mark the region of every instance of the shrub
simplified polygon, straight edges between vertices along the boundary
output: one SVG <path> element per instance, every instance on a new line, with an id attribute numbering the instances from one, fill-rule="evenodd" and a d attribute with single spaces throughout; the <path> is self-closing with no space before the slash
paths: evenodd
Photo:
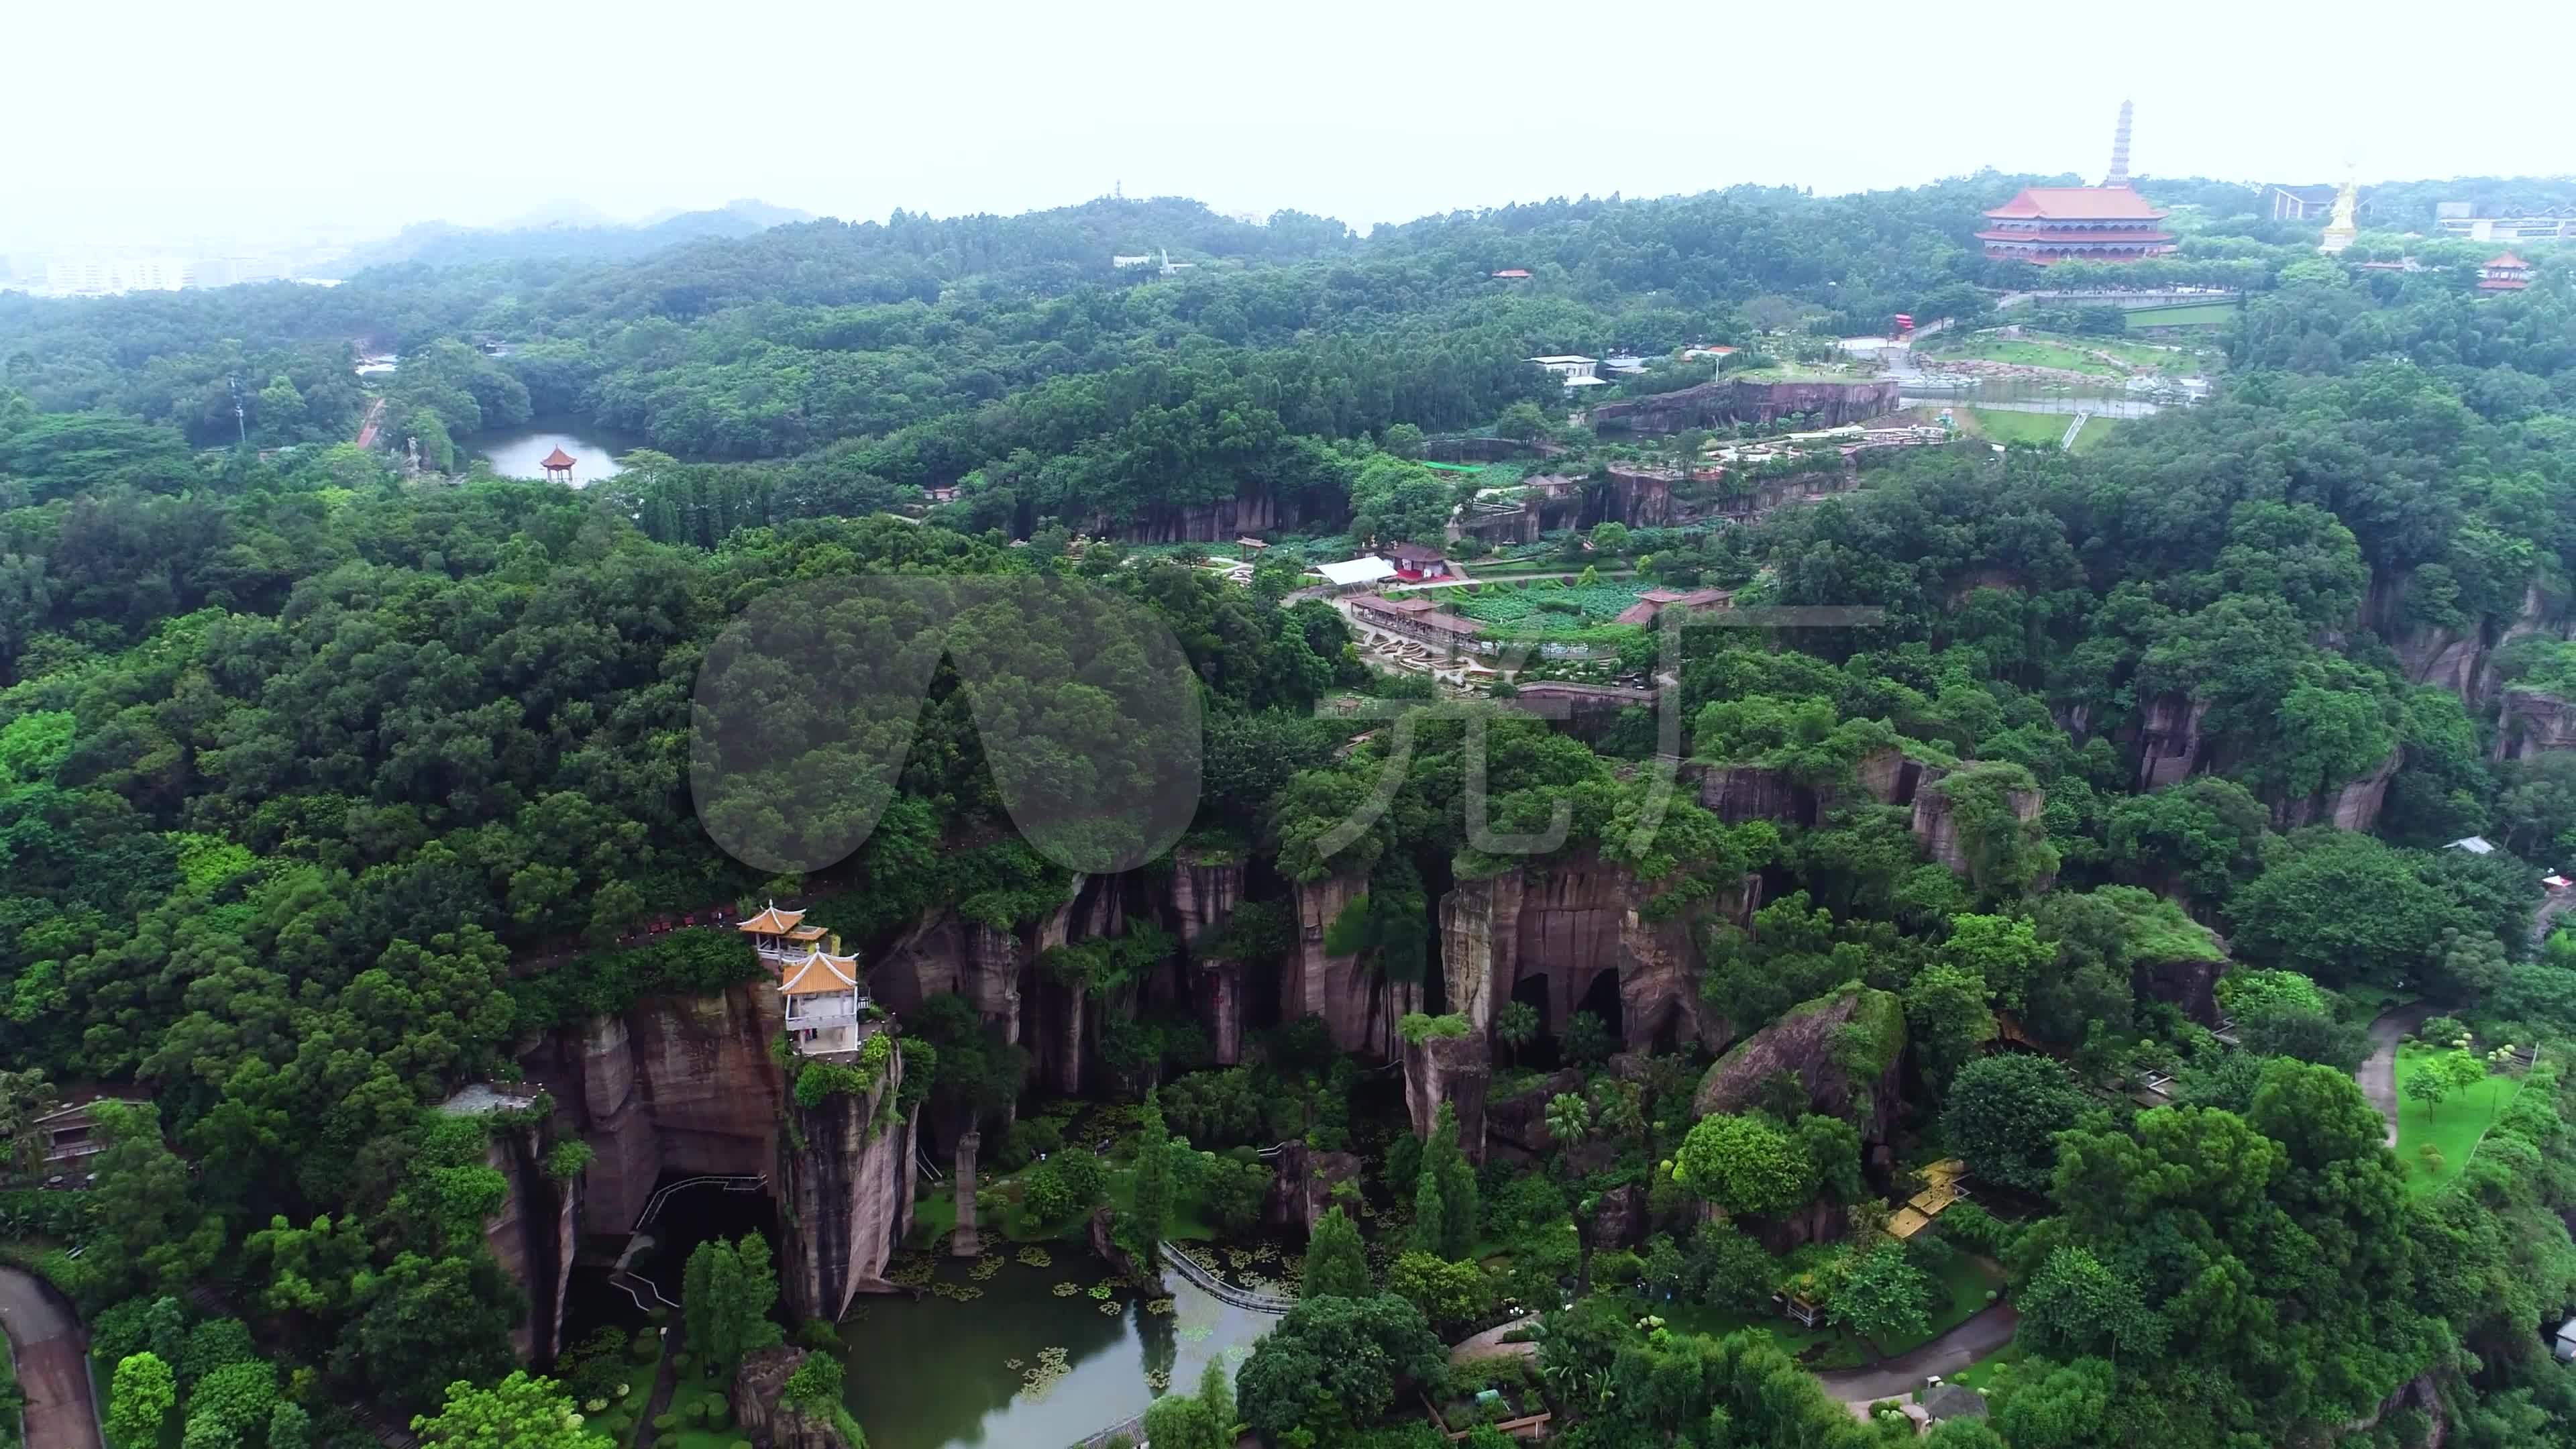
<path id="1" fill-rule="evenodd" d="M 679 1426 L 676 1414 L 666 1412 L 655 1416 L 651 1421 L 654 1428 L 660 1432 L 667 1432 Z"/>

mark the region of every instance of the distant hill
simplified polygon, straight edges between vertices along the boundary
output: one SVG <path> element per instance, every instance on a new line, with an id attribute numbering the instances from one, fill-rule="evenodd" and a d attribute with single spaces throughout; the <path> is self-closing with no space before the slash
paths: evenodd
<path id="1" fill-rule="evenodd" d="M 522 220 L 547 223 L 475 229 L 441 221 L 414 224 L 390 239 L 359 248 L 326 270 L 326 274 L 348 276 L 371 267 L 401 264 L 452 266 L 523 260 L 626 261 L 685 242 L 745 237 L 775 226 L 811 220 L 811 213 L 744 198 L 711 210 L 665 213 L 634 225 L 590 220 L 598 215 L 574 203 L 554 203 Z"/>

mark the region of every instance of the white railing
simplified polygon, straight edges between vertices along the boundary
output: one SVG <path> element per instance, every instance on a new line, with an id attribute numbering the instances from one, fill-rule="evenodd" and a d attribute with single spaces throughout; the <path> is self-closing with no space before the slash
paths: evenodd
<path id="1" fill-rule="evenodd" d="M 786 1025 L 794 1027 L 847 1023 L 855 1019 L 858 1013 L 857 1003 L 847 997 L 835 1000 L 807 1002 L 800 998 L 790 998 L 783 1018 Z"/>

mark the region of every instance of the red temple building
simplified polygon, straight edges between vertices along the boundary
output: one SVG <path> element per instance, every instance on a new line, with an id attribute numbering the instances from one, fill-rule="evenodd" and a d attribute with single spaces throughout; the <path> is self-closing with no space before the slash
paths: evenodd
<path id="1" fill-rule="evenodd" d="M 558 446 L 544 459 L 540 461 L 540 466 L 550 481 L 571 482 L 572 472 L 578 461 Z"/>
<path id="2" fill-rule="evenodd" d="M 2481 267 L 2477 287 L 2482 292 L 2503 292 L 2524 290 L 2530 285 L 2532 266 L 2512 253 L 2506 253 L 2490 260 Z"/>
<path id="3" fill-rule="evenodd" d="M 2176 239 L 2159 225 L 2168 213 L 2153 207 L 2129 185 L 2128 160 L 2132 106 L 2124 101 L 2119 114 L 2110 169 L 2101 187 L 2026 187 L 2007 203 L 1984 213 L 1989 226 L 1976 234 L 1987 258 L 2044 265 L 2065 260 L 2125 262 L 2174 252 Z"/>

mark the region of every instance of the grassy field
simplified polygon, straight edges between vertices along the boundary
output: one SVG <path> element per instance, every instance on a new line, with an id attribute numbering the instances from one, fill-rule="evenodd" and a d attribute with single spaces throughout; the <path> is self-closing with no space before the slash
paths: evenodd
<path id="1" fill-rule="evenodd" d="M 2197 326 L 2221 325 L 2233 319 L 2238 309 L 2234 303 L 2217 302 L 2168 307 L 2136 309 L 2126 312 L 2126 324 L 2132 331 L 2156 327 Z"/>
<path id="2" fill-rule="evenodd" d="M 2122 420 L 2106 417 L 2097 416 L 2089 419 L 2074 440 L 2071 451 L 2080 454 L 2088 451 L 2106 439 Z"/>
<path id="3" fill-rule="evenodd" d="M 2042 367 L 2106 377 L 2124 376 L 2119 367 L 2089 355 L 2080 342 L 2035 336 L 2013 339 L 1975 335 L 1939 352 L 1942 358 L 1975 358 L 2025 366 Z"/>
<path id="4" fill-rule="evenodd" d="M 1977 434 L 1998 443 L 2035 443 L 2055 446 L 2063 436 L 2072 420 L 2072 414 L 2034 413 L 1972 407 L 1965 410 Z"/>
<path id="5" fill-rule="evenodd" d="M 2404 1087 L 2437 1053 L 2425 1047 L 2401 1047 L 2396 1067 L 2399 1090 L 2399 1138 L 2396 1152 L 2407 1174 L 2411 1190 L 2417 1195 L 2435 1191 L 2459 1178 L 2483 1134 L 2520 1089 L 2520 1078 L 2494 1074 L 2463 1090 L 2457 1090 L 2430 1109 L 2405 1095 Z M 2426 1172 L 2418 1151 L 2428 1142 L 2440 1152 L 2444 1164 L 2438 1173 Z"/>

